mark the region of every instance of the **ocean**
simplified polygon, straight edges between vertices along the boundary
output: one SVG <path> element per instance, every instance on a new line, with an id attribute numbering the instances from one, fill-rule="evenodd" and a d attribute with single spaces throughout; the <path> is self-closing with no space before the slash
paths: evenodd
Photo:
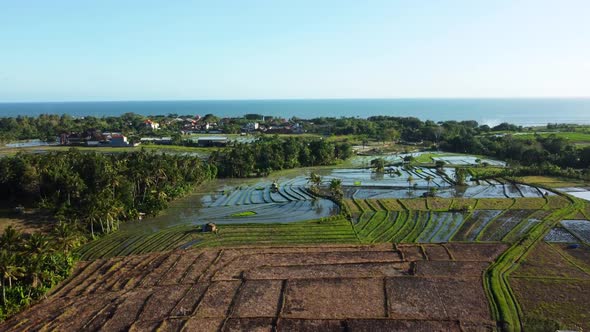
<path id="1" fill-rule="evenodd" d="M 234 117 L 252 113 L 288 118 L 295 117 L 308 119 L 318 117 L 367 117 L 377 115 L 400 116 L 412 116 L 424 120 L 442 121 L 447 120 L 475 120 L 482 124 L 493 126 L 503 122 L 507 122 L 525 126 L 537 126 L 549 123 L 567 123 L 590 124 L 590 98 L 526 98 L 524 99 L 305 99 L 283 100 L 210 100 L 188 101 L 124 101 L 102 102 L 46 102 L 24 103 L 0 103 L 0 116 L 15 116 L 22 115 L 35 116 L 41 114 L 68 114 L 74 116 L 114 116 L 130 112 L 146 115 L 176 114 L 181 115 L 204 115 L 210 113 L 223 117 Z"/>

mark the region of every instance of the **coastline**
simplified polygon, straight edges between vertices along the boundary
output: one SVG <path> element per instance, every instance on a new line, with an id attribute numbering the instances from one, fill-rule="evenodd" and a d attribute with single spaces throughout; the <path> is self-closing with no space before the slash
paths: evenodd
<path id="1" fill-rule="evenodd" d="M 0 117 L 13 117 L 24 114 L 31 116 L 43 114 L 68 114 L 75 117 L 92 116 L 116 116 L 131 112 L 143 115 L 184 114 L 213 114 L 224 117 L 237 117 L 250 113 L 254 113 L 288 118 L 293 117 L 304 118 L 331 117 L 337 114 L 341 117 L 366 117 L 383 115 L 405 117 L 416 117 L 422 120 L 442 121 L 453 120 L 474 120 L 481 124 L 495 125 L 504 122 L 525 126 L 542 126 L 548 123 L 590 124 L 590 98 L 435 98 L 412 99 L 296 99 L 250 100 L 122 101 L 41 102 L 0 102 Z"/>

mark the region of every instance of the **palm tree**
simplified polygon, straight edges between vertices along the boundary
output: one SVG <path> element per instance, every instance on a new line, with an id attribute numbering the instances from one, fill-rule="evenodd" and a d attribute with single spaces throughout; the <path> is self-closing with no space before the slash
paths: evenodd
<path id="1" fill-rule="evenodd" d="M 57 248 L 61 250 L 65 255 L 72 249 L 76 247 L 80 244 L 80 239 L 78 235 L 70 224 L 63 222 L 59 222 L 53 230 L 53 233 Z"/>
<path id="2" fill-rule="evenodd" d="M 17 265 L 16 260 L 16 256 L 14 253 L 10 253 L 6 250 L 0 250 L 0 282 L 2 287 L 3 305 L 6 305 L 6 291 L 5 280 L 8 280 L 9 286 L 11 289 L 12 285 L 12 280 L 15 280 L 23 276 L 23 268 Z"/>
<path id="3" fill-rule="evenodd" d="M 34 233 L 25 241 L 24 246 L 25 249 L 29 254 L 38 256 L 40 255 L 44 255 L 51 251 L 50 245 L 48 237 L 42 234 L 38 233 Z"/>
<path id="4" fill-rule="evenodd" d="M 342 184 L 342 180 L 340 179 L 335 178 L 330 181 L 330 185 L 329 187 L 332 195 L 335 200 L 339 202 L 342 200 L 343 196 Z"/>
<path id="5" fill-rule="evenodd" d="M 34 233 L 27 240 L 23 246 L 28 254 L 25 268 L 26 276 L 30 279 L 32 288 L 37 288 L 41 280 L 48 272 L 43 270 L 43 264 L 47 256 L 52 250 L 48 237 L 39 233 Z M 31 291 L 29 289 L 29 297 Z"/>
<path id="6" fill-rule="evenodd" d="M 430 187 L 431 182 L 435 179 L 431 176 L 429 175 L 425 177 L 425 179 L 427 183 L 427 188 L 429 191 Z"/>
<path id="7" fill-rule="evenodd" d="M 456 185 L 465 185 L 466 171 L 464 168 L 456 168 L 455 173 L 455 181 Z"/>
<path id="8" fill-rule="evenodd" d="M 65 184 L 64 188 L 67 193 L 67 202 L 68 206 L 71 205 L 71 200 L 73 196 L 76 200 L 80 196 L 81 192 L 85 189 L 86 186 L 84 182 L 80 177 L 78 173 L 73 173 L 66 176 L 65 179 Z"/>
<path id="9" fill-rule="evenodd" d="M 44 270 L 43 267 L 46 256 L 44 255 L 32 255 L 27 259 L 25 271 L 28 278 L 30 279 L 32 288 L 37 288 L 42 280 L 48 276 L 49 272 Z M 29 293 L 30 297 L 31 290 L 30 288 Z"/>
<path id="10" fill-rule="evenodd" d="M 88 210 L 86 220 L 88 224 L 89 222 L 91 232 L 91 236 L 94 240 L 95 237 L 94 230 L 94 224 L 99 220 L 100 216 L 100 212 L 95 206 L 91 206 Z"/>
<path id="11" fill-rule="evenodd" d="M 375 172 L 379 173 L 383 173 L 384 172 L 385 164 L 385 160 L 382 158 L 379 158 L 371 160 L 371 167 L 372 165 L 375 169 Z"/>
<path id="12" fill-rule="evenodd" d="M 369 143 L 368 138 L 363 138 L 362 141 L 363 148 L 365 148 L 368 143 Z"/>
<path id="13" fill-rule="evenodd" d="M 411 174 L 410 177 L 409 175 L 407 179 L 408 185 L 408 190 L 410 190 L 412 186 L 413 181 L 414 183 L 414 178 Z"/>
<path id="14" fill-rule="evenodd" d="M 311 189 L 315 194 L 319 193 L 320 186 L 321 182 L 321 178 L 319 174 L 312 172 L 310 175 L 309 181 L 312 185 Z"/>
<path id="15" fill-rule="evenodd" d="M 22 234 L 11 226 L 10 226 L 5 229 L 4 233 L 0 237 L 0 247 L 10 252 L 15 251 L 19 246 L 21 242 L 22 238 Z"/>

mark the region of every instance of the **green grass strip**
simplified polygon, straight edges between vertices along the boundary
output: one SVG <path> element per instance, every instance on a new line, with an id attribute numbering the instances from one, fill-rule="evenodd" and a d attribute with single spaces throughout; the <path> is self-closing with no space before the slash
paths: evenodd
<path id="1" fill-rule="evenodd" d="M 412 243 L 416 242 L 417 239 L 419 235 L 424 229 L 429 222 L 431 218 L 432 214 L 429 210 L 425 212 L 421 212 L 418 214 L 419 216 L 414 224 L 414 226 L 411 231 L 403 240 L 403 242 Z"/>
<path id="2" fill-rule="evenodd" d="M 380 236 L 377 240 L 380 242 L 392 242 L 396 236 L 403 227 L 407 221 L 409 217 L 410 213 L 406 211 L 400 211 L 397 215 L 393 222 L 393 226 Z"/>

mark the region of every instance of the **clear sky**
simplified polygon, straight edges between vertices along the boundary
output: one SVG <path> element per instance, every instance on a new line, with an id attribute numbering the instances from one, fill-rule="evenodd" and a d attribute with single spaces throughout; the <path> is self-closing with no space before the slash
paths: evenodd
<path id="1" fill-rule="evenodd" d="M 590 0 L 315 0 L 222 0 L 202 1 L 160 0 L 0 0 L 0 101 L 134 100 L 195 99 L 363 98 L 384 97 L 519 97 L 590 96 Z"/>

